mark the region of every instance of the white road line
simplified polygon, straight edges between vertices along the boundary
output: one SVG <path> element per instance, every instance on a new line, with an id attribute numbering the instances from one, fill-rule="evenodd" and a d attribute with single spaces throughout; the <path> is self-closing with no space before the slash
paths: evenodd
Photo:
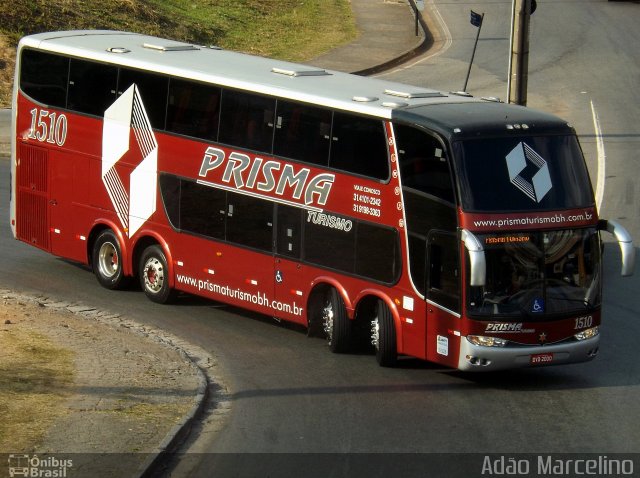
<path id="1" fill-rule="evenodd" d="M 445 40 L 445 42 L 443 46 L 433 53 L 420 56 L 418 60 L 410 64 L 404 65 L 394 70 L 380 73 L 379 75 L 372 75 L 375 77 L 391 74 L 411 68 L 425 61 L 442 54 L 450 48 L 453 42 L 452 40 L 452 36 L 448 27 L 436 6 L 431 0 L 430 5 L 431 14 L 436 20 L 439 25 L 439 29 Z"/>
<path id="2" fill-rule="evenodd" d="M 605 185 L 606 161 L 606 155 L 599 118 L 593 102 L 593 100 L 590 101 L 595 133 L 597 149 L 597 158 L 598 164 L 596 190 L 596 205 L 599 212 L 601 211 L 604 193 Z"/>

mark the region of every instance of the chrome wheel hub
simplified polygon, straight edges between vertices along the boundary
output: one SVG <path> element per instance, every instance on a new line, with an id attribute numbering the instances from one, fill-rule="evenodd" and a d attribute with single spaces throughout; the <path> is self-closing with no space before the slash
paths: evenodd
<path id="1" fill-rule="evenodd" d="M 333 309 L 331 303 L 329 303 L 323 308 L 322 315 L 323 325 L 323 329 L 328 340 L 330 344 L 332 340 L 333 328 L 333 320 L 334 316 Z"/>
<path id="2" fill-rule="evenodd" d="M 165 279 L 163 264 L 156 258 L 149 258 L 145 264 L 144 271 L 144 279 L 145 287 L 150 291 L 157 294 L 163 287 Z"/>
<path id="3" fill-rule="evenodd" d="M 375 319 L 371 321 L 371 343 L 375 348 L 377 351 L 379 348 L 379 336 L 380 338 L 379 322 L 377 316 Z"/>
<path id="4" fill-rule="evenodd" d="M 98 258 L 98 267 L 101 275 L 107 278 L 112 278 L 118 273 L 119 267 L 119 260 L 117 250 L 111 242 L 105 242 L 100 248 Z"/>

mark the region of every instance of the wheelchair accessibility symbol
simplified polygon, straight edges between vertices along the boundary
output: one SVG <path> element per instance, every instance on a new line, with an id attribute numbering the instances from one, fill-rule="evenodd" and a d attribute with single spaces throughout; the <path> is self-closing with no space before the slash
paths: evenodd
<path id="1" fill-rule="evenodd" d="M 534 299 L 532 306 L 531 312 L 534 313 L 543 313 L 545 308 L 544 307 L 544 300 L 540 298 L 536 298 L 538 299 Z"/>
<path id="2" fill-rule="evenodd" d="M 277 283 L 282 283 L 283 279 L 281 272 L 281 271 L 277 270 L 275 275 L 275 279 Z"/>

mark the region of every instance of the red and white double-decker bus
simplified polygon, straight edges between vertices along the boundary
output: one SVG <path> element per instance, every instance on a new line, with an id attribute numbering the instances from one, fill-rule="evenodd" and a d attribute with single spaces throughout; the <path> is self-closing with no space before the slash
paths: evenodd
<path id="1" fill-rule="evenodd" d="M 13 111 L 11 225 L 16 238 L 57 255 L 91 265 L 100 284 L 111 289 L 123 288 L 135 277 L 150 300 L 164 303 L 181 291 L 232 304 L 307 326 L 310 331 L 325 335 L 333 352 L 346 352 L 359 341 L 371 342 L 380 365 L 393 365 L 399 355 L 413 356 L 463 370 L 490 370 L 588 361 L 598 353 L 601 318 L 602 254 L 601 230 L 614 233 L 623 252 L 623 275 L 633 271 L 634 249 L 626 231 L 616 222 L 599 220 L 588 174 L 575 131 L 557 117 L 521 107 L 131 33 L 104 31 L 75 31 L 37 34 L 23 38 L 18 46 Z"/>

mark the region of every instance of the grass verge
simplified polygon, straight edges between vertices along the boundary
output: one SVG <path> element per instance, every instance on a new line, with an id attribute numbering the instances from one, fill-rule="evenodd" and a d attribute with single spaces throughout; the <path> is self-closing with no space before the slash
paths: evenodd
<path id="1" fill-rule="evenodd" d="M 17 41 L 24 35 L 38 32 L 75 29 L 109 29 L 139 32 L 201 44 L 213 44 L 228 49 L 292 61 L 305 61 L 353 39 L 357 34 L 349 0 L 58 0 L 54 2 L 47 0 L 13 0 L 11 7 L 0 10 L 0 107 L 10 107 L 11 88 Z"/>
<path id="2" fill-rule="evenodd" d="M 71 392 L 73 376 L 73 352 L 57 347 L 48 338 L 14 324 L 0 327 L 0 347 L 2 359 L 0 361 L 0 416 L 4 417 L 0 422 L 0 450 L 6 452 L 31 450 L 39 441 L 55 419 L 65 413 L 64 400 Z"/>

